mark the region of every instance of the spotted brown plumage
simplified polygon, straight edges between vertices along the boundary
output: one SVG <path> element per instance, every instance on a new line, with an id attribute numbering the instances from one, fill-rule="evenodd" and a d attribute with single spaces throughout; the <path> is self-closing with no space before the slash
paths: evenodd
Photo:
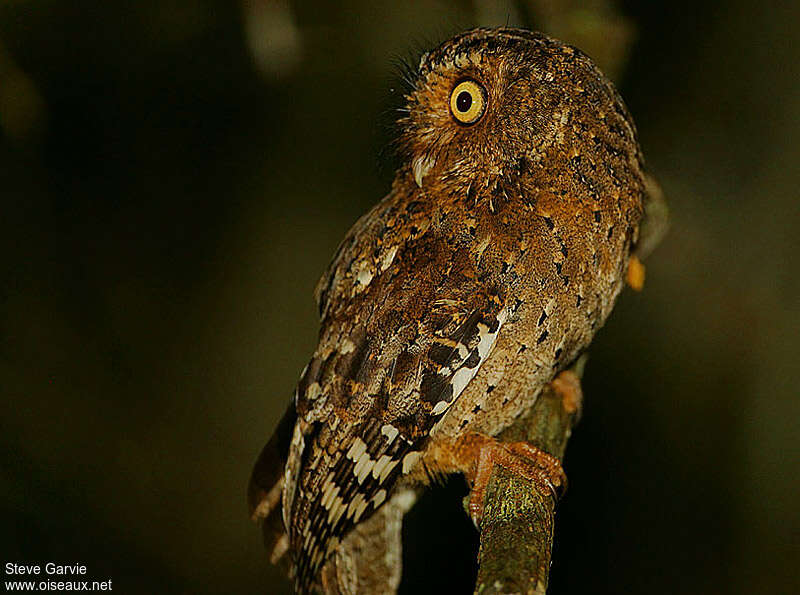
<path id="1" fill-rule="evenodd" d="M 298 592 L 320 587 L 320 571 L 343 539 L 393 496 L 400 486 L 416 486 L 438 473 L 465 471 L 460 459 L 447 455 L 450 443 L 469 432 L 494 437 L 531 406 L 540 390 L 581 353 L 610 312 L 636 245 L 645 191 L 643 161 L 630 115 L 613 87 L 581 51 L 537 33 L 513 29 L 478 29 L 459 35 L 422 57 L 400 126 L 403 161 L 388 195 L 351 228 L 316 290 L 321 322 L 318 346 L 301 376 L 292 407 L 297 418 L 278 458 L 262 454 L 251 485 L 251 502 L 257 518 L 269 518 L 280 508 L 286 535 L 274 542 L 273 559 L 289 550 Z"/>

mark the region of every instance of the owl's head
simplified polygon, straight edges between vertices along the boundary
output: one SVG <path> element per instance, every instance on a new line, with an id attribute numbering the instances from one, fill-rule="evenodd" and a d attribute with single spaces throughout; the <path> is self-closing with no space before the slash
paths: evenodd
<path id="1" fill-rule="evenodd" d="M 610 151 L 624 162 L 641 161 L 634 125 L 619 95 L 590 59 L 577 49 L 538 33 L 519 29 L 474 29 L 456 36 L 422 57 L 410 92 L 407 96 L 406 114 L 401 120 L 401 143 L 416 182 L 421 188 L 432 176 L 444 181 L 486 180 L 515 171 L 552 167 L 552 157 L 568 159 L 576 154 L 596 153 L 599 159 Z"/>

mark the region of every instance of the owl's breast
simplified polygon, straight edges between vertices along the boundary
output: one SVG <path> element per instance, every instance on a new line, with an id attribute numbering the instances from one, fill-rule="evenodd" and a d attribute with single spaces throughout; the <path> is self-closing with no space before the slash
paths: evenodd
<path id="1" fill-rule="evenodd" d="M 609 314 L 620 291 L 638 225 L 635 200 L 627 210 L 622 201 L 566 205 L 558 196 L 539 195 L 537 200 L 521 199 L 495 204 L 495 212 L 476 216 L 474 239 L 467 246 L 479 277 L 502 289 L 510 316 L 498 338 L 494 350 L 459 399 L 433 430 L 434 439 L 454 436 L 467 430 L 496 435 L 533 404 L 541 389 L 580 355 Z"/>

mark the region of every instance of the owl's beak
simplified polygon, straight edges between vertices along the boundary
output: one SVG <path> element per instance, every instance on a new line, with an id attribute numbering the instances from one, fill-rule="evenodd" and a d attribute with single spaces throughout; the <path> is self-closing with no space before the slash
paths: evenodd
<path id="1" fill-rule="evenodd" d="M 423 186 L 423 179 L 435 164 L 435 159 L 427 155 L 422 155 L 413 159 L 412 166 L 415 181 L 421 189 Z"/>

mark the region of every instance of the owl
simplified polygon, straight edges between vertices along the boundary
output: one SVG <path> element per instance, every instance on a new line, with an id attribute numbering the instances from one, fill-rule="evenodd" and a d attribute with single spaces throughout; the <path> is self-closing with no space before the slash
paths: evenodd
<path id="1" fill-rule="evenodd" d="M 535 479 L 557 496 L 565 480 L 558 461 L 527 444 L 500 444 L 494 437 L 532 407 L 539 393 L 579 357 L 608 316 L 635 260 L 646 195 L 646 175 L 634 123 L 617 91 L 583 52 L 544 35 L 517 28 L 467 30 L 422 56 L 399 121 L 400 165 L 388 194 L 349 230 L 315 290 L 321 323 L 318 346 L 303 371 L 287 413 L 256 464 L 250 484 L 250 510 L 271 536 L 272 558 L 288 560 L 298 593 L 326 588 L 323 569 L 352 533 L 386 510 L 396 522 L 425 483 L 442 474 L 464 473 L 472 489 L 469 511 L 477 523 L 490 467 L 498 463 Z M 362 534 L 359 555 L 370 557 L 370 533 Z"/>

